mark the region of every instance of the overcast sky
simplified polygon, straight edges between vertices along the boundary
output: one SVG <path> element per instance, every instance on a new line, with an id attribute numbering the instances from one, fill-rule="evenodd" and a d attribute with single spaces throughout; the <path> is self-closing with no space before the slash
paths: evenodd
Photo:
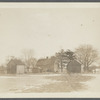
<path id="1" fill-rule="evenodd" d="M 21 55 L 21 51 L 24 49 L 33 49 L 34 51 L 34 56 L 37 58 L 49 56 L 53 55 L 61 49 L 69 49 L 73 50 L 79 46 L 81 44 L 90 44 L 94 46 L 100 53 L 100 7 L 94 8 L 74 8 L 73 6 L 69 8 L 64 3 L 65 8 L 63 7 L 59 7 L 60 3 L 56 9 L 56 7 L 52 7 L 52 3 L 50 7 L 41 7 L 25 8 L 0 8 L 0 63 L 4 62 L 7 57 L 7 56 L 11 56 L 20 57 Z"/>

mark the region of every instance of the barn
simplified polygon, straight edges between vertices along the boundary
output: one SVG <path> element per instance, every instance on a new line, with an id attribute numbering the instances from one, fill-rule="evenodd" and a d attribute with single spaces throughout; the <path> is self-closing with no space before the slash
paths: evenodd
<path id="1" fill-rule="evenodd" d="M 7 67 L 7 73 L 10 74 L 24 74 L 25 72 L 25 66 L 23 62 L 21 60 L 17 59 L 12 59 L 8 62 Z"/>
<path id="2" fill-rule="evenodd" d="M 81 73 L 81 65 L 78 61 L 74 60 L 72 60 L 68 63 L 67 67 L 67 71 L 71 73 Z"/>

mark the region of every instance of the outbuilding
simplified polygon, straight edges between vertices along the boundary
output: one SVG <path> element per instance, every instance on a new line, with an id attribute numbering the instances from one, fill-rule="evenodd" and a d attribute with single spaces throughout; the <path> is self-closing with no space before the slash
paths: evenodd
<path id="1" fill-rule="evenodd" d="M 67 71 L 70 73 L 81 73 L 81 65 L 78 61 L 74 60 L 72 60 L 68 63 L 67 67 Z"/>
<path id="2" fill-rule="evenodd" d="M 7 73 L 10 74 L 24 74 L 25 72 L 25 66 L 23 62 L 21 60 L 17 59 L 11 59 L 7 65 Z"/>

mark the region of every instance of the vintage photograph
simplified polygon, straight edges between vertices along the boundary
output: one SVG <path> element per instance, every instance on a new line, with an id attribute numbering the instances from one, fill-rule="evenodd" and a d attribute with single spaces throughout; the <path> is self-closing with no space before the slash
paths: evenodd
<path id="1" fill-rule="evenodd" d="M 0 3 L 0 98 L 5 97 L 9 98 L 14 97 L 73 97 L 84 97 L 82 98 L 91 97 L 100 97 L 100 38 L 100 3 Z"/>

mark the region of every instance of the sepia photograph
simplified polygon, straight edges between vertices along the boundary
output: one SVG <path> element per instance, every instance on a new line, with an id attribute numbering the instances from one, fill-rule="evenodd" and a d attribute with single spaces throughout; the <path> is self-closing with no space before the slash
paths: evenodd
<path id="1" fill-rule="evenodd" d="M 0 98 L 35 98 L 48 98 L 80 98 L 84 98 L 89 97 L 94 98 L 99 98 L 100 96 L 100 37 L 100 3 L 0 3 Z"/>

